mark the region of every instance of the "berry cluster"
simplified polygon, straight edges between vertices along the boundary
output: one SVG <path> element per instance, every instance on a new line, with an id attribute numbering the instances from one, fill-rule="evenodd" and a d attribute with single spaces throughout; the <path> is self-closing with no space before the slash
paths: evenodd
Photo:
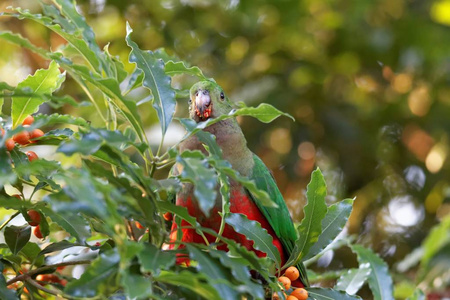
<path id="1" fill-rule="evenodd" d="M 306 300 L 308 297 L 308 292 L 303 288 L 293 288 L 292 286 L 292 282 L 298 279 L 300 274 L 299 273 L 298 269 L 296 267 L 290 266 L 292 267 L 287 268 L 284 274 L 284 276 L 279 276 L 278 281 L 282 284 L 284 292 L 285 291 L 291 290 L 291 286 L 293 290 L 288 296 L 285 292 L 284 295 L 286 300 Z M 279 295 L 275 292 L 272 297 L 275 300 L 276 300 L 280 299 Z"/>
<path id="2" fill-rule="evenodd" d="M 20 145 L 27 145 L 35 142 L 34 140 L 43 136 L 44 132 L 39 129 L 35 129 L 31 131 L 25 130 L 15 135 L 11 138 L 6 141 L 5 145 L 8 151 L 12 151 L 15 147 L 16 143 Z M 24 119 L 22 124 L 25 128 L 31 125 L 34 121 L 34 117 L 30 115 Z M 32 151 L 28 151 L 24 154 L 26 154 L 30 162 L 34 160 L 39 159 L 36 153 Z M 3 136 L 5 132 L 4 128 L 0 128 L 1 135 Z"/>

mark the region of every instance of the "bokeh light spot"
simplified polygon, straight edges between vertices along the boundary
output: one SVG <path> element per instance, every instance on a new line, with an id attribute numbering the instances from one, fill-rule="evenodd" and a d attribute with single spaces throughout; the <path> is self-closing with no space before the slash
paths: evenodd
<path id="1" fill-rule="evenodd" d="M 425 162 L 427 169 L 432 173 L 436 173 L 440 171 L 445 161 L 447 154 L 447 149 L 441 144 L 436 144 L 431 150 L 427 156 Z"/>
<path id="2" fill-rule="evenodd" d="M 429 95 L 429 91 L 427 87 L 425 86 L 421 86 L 416 88 L 410 93 L 410 94 L 408 98 L 408 105 L 412 113 L 418 116 L 424 116 L 428 113 L 431 103 L 431 99 Z"/>
<path id="3" fill-rule="evenodd" d="M 448 0 L 445 0 L 441 1 L 435 1 L 432 5 L 430 11 L 430 15 L 432 20 L 440 24 L 450 26 L 450 1 Z"/>
<path id="4" fill-rule="evenodd" d="M 315 146 L 310 142 L 302 142 L 298 147 L 298 155 L 304 160 L 309 160 L 314 158 L 316 153 Z"/>
<path id="5" fill-rule="evenodd" d="M 400 74 L 396 76 L 395 76 L 393 81 L 392 82 L 392 88 L 397 92 L 402 94 L 406 93 L 410 91 L 412 86 L 412 79 L 411 75 L 407 74 Z"/>
<path id="6" fill-rule="evenodd" d="M 291 150 L 292 146 L 292 140 L 290 135 L 289 130 L 288 130 L 284 128 L 277 128 L 271 132 L 269 140 L 270 146 L 275 151 L 280 154 L 285 154 L 289 152 Z"/>
<path id="7" fill-rule="evenodd" d="M 407 226 L 407 227 L 415 225 L 423 219 L 424 214 L 423 210 L 415 205 L 410 196 L 400 196 L 393 198 L 390 202 L 388 206 L 388 210 L 393 222 L 401 226 Z"/>

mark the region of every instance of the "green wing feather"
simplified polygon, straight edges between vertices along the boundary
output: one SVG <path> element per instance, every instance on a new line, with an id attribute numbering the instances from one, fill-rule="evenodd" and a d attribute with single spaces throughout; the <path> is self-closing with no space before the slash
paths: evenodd
<path id="1" fill-rule="evenodd" d="M 254 162 L 254 166 L 253 171 L 249 178 L 254 181 L 258 189 L 266 191 L 269 195 L 272 201 L 278 205 L 278 208 L 264 207 L 257 198 L 248 191 L 249 194 L 257 206 L 269 223 L 277 236 L 280 240 L 289 256 L 294 248 L 296 239 L 298 238 L 297 231 L 290 216 L 288 209 L 281 193 L 276 184 L 272 175 L 261 159 L 254 154 L 253 156 Z M 309 283 L 304 265 L 301 262 L 297 267 L 300 273 L 300 279 L 305 286 L 309 286 Z"/>

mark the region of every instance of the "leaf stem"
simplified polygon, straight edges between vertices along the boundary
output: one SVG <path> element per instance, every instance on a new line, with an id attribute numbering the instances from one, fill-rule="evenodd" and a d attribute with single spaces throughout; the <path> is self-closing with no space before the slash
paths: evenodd
<path id="1" fill-rule="evenodd" d="M 79 261 L 71 261 L 48 265 L 32 270 L 17 276 L 11 279 L 6 283 L 7 285 L 8 286 L 18 281 L 25 281 L 33 276 L 33 275 L 41 273 L 47 270 L 63 266 L 73 265 L 90 264 L 93 262 L 90 260 L 81 260 Z"/>
<path id="2" fill-rule="evenodd" d="M 0 224 L 0 230 L 1 230 L 13 219 L 18 215 L 21 213 L 19 212 L 17 212 L 15 213 L 8 218 L 1 226 Z"/>

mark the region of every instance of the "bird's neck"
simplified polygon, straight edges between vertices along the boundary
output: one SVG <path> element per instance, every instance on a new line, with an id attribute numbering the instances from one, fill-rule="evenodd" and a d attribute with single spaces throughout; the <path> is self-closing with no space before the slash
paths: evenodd
<path id="1" fill-rule="evenodd" d="M 246 140 L 239 125 L 235 119 L 227 119 L 209 126 L 204 130 L 213 134 L 216 136 L 216 141 L 218 145 L 222 150 L 224 159 L 230 162 L 233 168 L 238 171 L 242 176 L 249 176 L 254 164 L 253 157 L 253 153 L 248 149 Z M 199 150 L 206 154 L 203 144 L 194 135 L 180 144 L 180 151 L 189 150 Z"/>

